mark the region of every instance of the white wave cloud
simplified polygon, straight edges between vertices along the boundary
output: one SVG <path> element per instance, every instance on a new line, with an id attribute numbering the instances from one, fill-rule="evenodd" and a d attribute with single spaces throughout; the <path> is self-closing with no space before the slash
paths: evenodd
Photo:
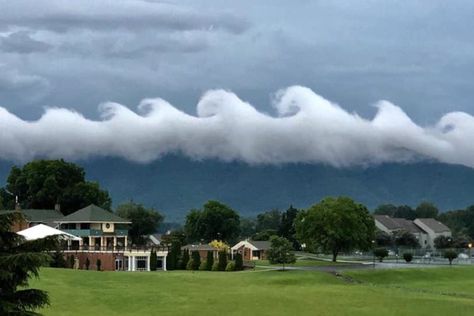
<path id="1" fill-rule="evenodd" d="M 100 106 L 101 120 L 96 121 L 88 119 L 77 112 L 62 108 L 47 108 L 41 118 L 35 121 L 25 121 L 0 106 L 0 159 L 25 161 L 35 158 L 62 158 L 75 160 L 101 156 L 121 157 L 138 162 L 149 162 L 171 153 L 182 153 L 194 159 L 218 158 L 227 161 L 236 160 L 254 164 L 273 164 L 298 162 L 313 163 L 324 163 L 339 167 L 389 162 L 407 162 L 419 159 L 428 159 L 474 167 L 474 117 L 466 113 L 454 112 L 445 115 L 433 126 L 418 126 L 406 115 L 401 108 L 386 101 L 377 102 L 378 113 L 370 120 L 348 112 L 305 87 L 293 86 L 278 92 L 274 101 L 277 116 L 271 116 L 260 112 L 231 92 L 222 90 L 211 90 L 204 94 L 197 106 L 197 116 L 188 115 L 162 99 L 145 99 L 140 103 L 137 113 L 118 103 L 106 103 Z"/>

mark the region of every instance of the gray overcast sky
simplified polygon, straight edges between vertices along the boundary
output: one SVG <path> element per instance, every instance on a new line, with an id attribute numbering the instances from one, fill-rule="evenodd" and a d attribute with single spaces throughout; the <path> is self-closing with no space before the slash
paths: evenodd
<path id="1" fill-rule="evenodd" d="M 473 92 L 474 72 L 474 1 L 195 1 L 17 1 L 0 1 L 0 106 L 25 119 L 39 118 L 44 106 L 59 106 L 76 109 L 88 117 L 98 117 L 97 104 L 107 101 L 119 102 L 134 109 L 142 98 L 161 97 L 186 112 L 195 114 L 197 101 L 207 89 L 224 88 L 234 91 L 241 99 L 249 101 L 261 111 L 273 113 L 270 103 L 271 95 L 279 89 L 292 85 L 304 85 L 346 109 L 370 118 L 375 112 L 372 104 L 381 99 L 386 99 L 400 106 L 418 123 L 434 123 L 443 113 L 459 110 L 474 114 Z"/>

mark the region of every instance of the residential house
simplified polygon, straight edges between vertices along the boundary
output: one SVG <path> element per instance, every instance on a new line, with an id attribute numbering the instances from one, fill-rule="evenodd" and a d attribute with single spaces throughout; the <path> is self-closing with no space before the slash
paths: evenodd
<path id="1" fill-rule="evenodd" d="M 419 227 L 425 231 L 427 235 L 427 244 L 430 248 L 434 248 L 434 241 L 437 237 L 441 236 L 450 237 L 452 236 L 451 230 L 447 226 L 433 218 L 419 218 L 415 219 L 414 223 Z"/>
<path id="2" fill-rule="evenodd" d="M 78 268 L 85 268 L 87 259 L 89 259 L 91 269 L 94 269 L 99 258 L 101 261 L 101 266 L 103 270 L 108 270 L 145 271 L 150 270 L 150 259 L 151 247 L 138 248 L 130 247 L 128 241 L 128 227 L 131 222 L 118 216 L 95 205 L 90 205 L 56 221 L 60 230 L 82 238 L 78 241 L 69 241 L 65 253 L 69 256 L 73 255 L 78 261 Z M 167 251 L 164 247 L 157 248 L 158 263 L 158 267 L 165 271 Z"/>
<path id="3" fill-rule="evenodd" d="M 395 233 L 399 231 L 407 231 L 413 234 L 422 248 L 434 248 L 434 239 L 440 235 L 451 236 L 451 232 L 448 227 L 433 218 L 417 219 L 413 221 L 402 218 L 393 218 L 387 215 L 374 215 L 374 219 L 376 228 L 389 234 Z"/>
<path id="4" fill-rule="evenodd" d="M 53 222 L 63 217 L 62 213 L 60 212 L 58 208 L 54 209 L 22 209 L 18 206 L 14 211 L 0 211 L 1 212 L 13 212 L 17 213 L 21 215 L 13 224 L 11 229 L 14 233 L 39 224 L 44 224 L 53 227 L 58 226 Z"/>
<path id="5" fill-rule="evenodd" d="M 233 258 L 236 253 L 242 254 L 243 259 L 248 261 L 255 260 L 262 260 L 267 259 L 268 250 L 270 249 L 271 243 L 268 241 L 259 241 L 245 240 L 238 243 L 231 248 L 231 254 Z"/>

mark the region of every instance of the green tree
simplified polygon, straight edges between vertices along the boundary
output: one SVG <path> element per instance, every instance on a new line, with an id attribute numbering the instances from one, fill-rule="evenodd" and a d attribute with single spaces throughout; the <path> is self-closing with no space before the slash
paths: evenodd
<path id="1" fill-rule="evenodd" d="M 259 232 L 266 230 L 271 230 L 278 231 L 280 227 L 282 214 L 279 210 L 275 209 L 268 211 L 257 215 L 257 218 L 256 231 Z"/>
<path id="2" fill-rule="evenodd" d="M 411 253 L 403 253 L 403 257 L 406 262 L 409 263 L 413 260 L 413 254 Z"/>
<path id="3" fill-rule="evenodd" d="M 448 250 L 443 253 L 444 258 L 448 259 L 450 265 L 452 265 L 452 261 L 458 257 L 458 253 L 456 251 L 452 250 Z"/>
<path id="4" fill-rule="evenodd" d="M 393 240 L 392 235 L 380 230 L 376 230 L 375 237 L 375 244 L 380 247 L 389 247 L 393 245 Z"/>
<path id="5" fill-rule="evenodd" d="M 0 315 L 40 315 L 34 311 L 49 304 L 49 299 L 47 293 L 41 290 L 27 288 L 29 278 L 39 276 L 39 270 L 41 266 L 45 265 L 50 261 L 50 257 L 45 251 L 53 251 L 59 247 L 57 239 L 53 238 L 48 238 L 31 241 L 27 241 L 21 236 L 10 231 L 10 227 L 17 218 L 18 214 L 13 212 L 0 214 Z"/>
<path id="6" fill-rule="evenodd" d="M 133 202 L 129 202 L 121 204 L 117 208 L 116 213 L 121 217 L 128 219 L 132 222 L 131 226 L 129 230 L 129 235 L 133 244 L 141 245 L 145 244 L 146 240 L 146 236 L 155 233 L 162 222 L 164 218 L 161 214 L 152 208 L 146 208 L 141 204 Z"/>
<path id="7" fill-rule="evenodd" d="M 192 270 L 198 270 L 201 263 L 200 256 L 199 252 L 198 251 L 194 251 L 191 253 L 192 263 Z"/>
<path id="8" fill-rule="evenodd" d="M 364 205 L 356 203 L 351 199 L 346 197 L 340 197 L 336 198 L 325 198 L 319 203 L 306 210 L 299 213 L 295 222 L 297 235 L 299 241 L 306 244 L 308 249 L 312 250 L 332 253 L 332 260 L 336 261 L 338 254 L 342 251 L 350 251 L 356 249 L 363 250 L 367 250 L 371 248 L 375 230 L 375 226 L 373 218 Z"/>
<path id="9" fill-rule="evenodd" d="M 218 256 L 219 259 L 218 264 L 218 270 L 221 271 L 225 271 L 227 264 L 227 255 L 226 251 L 219 251 Z"/>
<path id="10" fill-rule="evenodd" d="M 404 218 L 409 220 L 413 220 L 416 219 L 416 213 L 410 206 L 406 205 L 401 205 L 403 206 L 398 206 L 393 216 L 393 217 L 398 218 Z"/>
<path id="11" fill-rule="evenodd" d="M 58 202 L 61 206 L 61 211 L 66 215 L 91 204 L 97 205 L 105 209 L 110 209 L 111 205 L 111 200 L 108 192 L 101 189 L 97 183 L 91 182 L 85 180 L 85 173 L 83 169 L 75 164 L 66 162 L 63 160 L 35 160 L 25 165 L 21 168 L 13 166 L 7 179 L 6 189 L 19 197 L 22 208 L 47 209 L 52 209 Z M 15 198 L 2 189 L 0 192 L 5 207 L 11 209 L 15 208 Z"/>
<path id="12" fill-rule="evenodd" d="M 383 205 L 379 205 L 374 211 L 374 215 L 387 215 L 391 217 L 394 217 L 395 211 L 396 213 L 397 208 L 395 205 L 391 204 L 381 204 Z"/>
<path id="13" fill-rule="evenodd" d="M 88 257 L 87 256 L 85 263 L 86 270 L 89 270 L 90 266 L 90 261 Z"/>
<path id="14" fill-rule="evenodd" d="M 296 218 L 298 213 L 297 209 L 290 205 L 290 206 L 286 211 L 281 214 L 281 219 L 278 231 L 278 236 L 283 237 L 287 239 L 291 242 L 294 249 L 299 249 L 300 245 L 296 238 L 296 232 L 294 222 Z"/>
<path id="15" fill-rule="evenodd" d="M 239 235 L 240 229 L 240 219 L 238 214 L 229 207 L 217 201 L 209 201 L 203 206 L 202 210 L 191 210 L 186 217 L 185 230 L 189 241 L 197 241 L 204 240 L 205 242 L 209 242 L 213 240 L 221 240 L 229 242 L 233 242 Z"/>
<path id="16" fill-rule="evenodd" d="M 276 230 L 268 229 L 269 230 L 264 230 L 256 233 L 252 238 L 252 240 L 259 241 L 268 241 L 273 236 L 277 236 L 278 232 Z"/>
<path id="17" fill-rule="evenodd" d="M 186 270 L 189 260 L 190 260 L 189 255 L 189 251 L 186 249 L 184 249 L 181 258 L 181 262 L 180 267 L 182 270 Z"/>
<path id="18" fill-rule="evenodd" d="M 428 202 L 422 202 L 415 208 L 416 218 L 437 218 L 439 211 L 437 207 L 432 203 Z"/>
<path id="19" fill-rule="evenodd" d="M 241 239 L 245 239 L 249 238 L 255 234 L 256 232 L 256 223 L 255 219 L 249 218 L 241 218 L 240 221 L 240 237 Z"/>
<path id="20" fill-rule="evenodd" d="M 101 266 L 102 264 L 101 259 L 97 259 L 96 262 L 97 271 L 101 271 Z"/>
<path id="21" fill-rule="evenodd" d="M 434 244 L 436 249 L 443 249 L 452 248 L 454 245 L 454 240 L 452 237 L 448 236 L 441 236 L 443 235 L 436 237 L 434 240 Z"/>
<path id="22" fill-rule="evenodd" d="M 157 254 L 155 249 L 152 249 L 150 255 L 150 271 L 156 271 L 157 269 Z"/>
<path id="23" fill-rule="evenodd" d="M 395 244 L 397 247 L 401 247 L 416 248 L 420 247 L 419 243 L 415 236 L 411 233 L 407 231 L 403 230 L 394 233 L 394 238 Z"/>
<path id="24" fill-rule="evenodd" d="M 380 262 L 383 262 L 383 259 L 388 256 L 388 250 L 385 248 L 378 248 L 374 249 L 374 256 L 378 258 Z"/>
<path id="25" fill-rule="evenodd" d="M 243 270 L 244 266 L 243 265 L 243 258 L 241 253 L 237 253 L 235 257 L 235 270 L 238 271 Z"/>
<path id="26" fill-rule="evenodd" d="M 282 264 L 283 271 L 285 269 L 285 264 L 295 263 L 296 259 L 295 255 L 290 251 L 294 250 L 290 241 L 283 237 L 273 236 L 270 240 L 271 244 L 270 248 L 268 252 L 268 259 L 271 264 Z"/>
<path id="27" fill-rule="evenodd" d="M 206 270 L 211 271 L 212 269 L 212 267 L 214 263 L 214 258 L 213 251 L 208 251 L 207 254 L 206 266 Z"/>

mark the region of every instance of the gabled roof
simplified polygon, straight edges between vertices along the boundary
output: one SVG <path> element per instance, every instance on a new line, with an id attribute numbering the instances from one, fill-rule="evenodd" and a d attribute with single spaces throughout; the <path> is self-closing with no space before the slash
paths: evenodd
<path id="1" fill-rule="evenodd" d="M 122 218 L 111 212 L 105 210 L 93 204 L 88 206 L 75 212 L 60 219 L 55 221 L 57 223 L 85 223 L 104 222 L 124 224 L 130 224 L 130 221 Z"/>
<path id="2" fill-rule="evenodd" d="M 387 215 L 374 215 L 374 219 L 380 223 L 384 226 L 389 230 L 395 230 L 400 229 L 400 224 L 391 217 Z"/>
<path id="3" fill-rule="evenodd" d="M 238 243 L 231 248 L 232 250 L 236 250 L 244 246 L 247 248 L 251 248 L 253 250 L 266 250 L 271 248 L 271 242 L 269 241 L 257 241 L 247 240 L 243 240 Z"/>
<path id="4" fill-rule="evenodd" d="M 22 209 L 21 211 L 29 222 L 49 222 L 57 220 L 59 220 L 64 217 L 62 213 L 57 210 L 53 209 Z"/>
<path id="5" fill-rule="evenodd" d="M 43 224 L 39 224 L 34 226 L 18 232 L 17 234 L 22 235 L 27 240 L 33 240 L 45 238 L 51 236 L 58 236 L 62 239 L 67 240 L 81 240 L 81 238 L 63 231 L 59 230 Z"/>
<path id="6" fill-rule="evenodd" d="M 450 232 L 450 230 L 447 226 L 433 218 L 418 218 L 416 219 L 425 225 L 436 233 Z"/>
<path id="7" fill-rule="evenodd" d="M 62 213 L 54 209 L 20 209 L 22 210 L 0 211 L 0 214 L 4 214 L 13 213 L 23 214 L 28 222 L 32 222 L 36 223 L 41 222 L 50 222 L 61 219 L 63 217 Z"/>
<path id="8" fill-rule="evenodd" d="M 387 215 L 374 215 L 375 220 L 376 220 L 388 229 L 388 230 L 393 231 L 402 230 L 407 231 L 411 233 L 421 233 L 424 231 L 418 227 L 413 221 L 402 218 L 393 218 Z"/>

